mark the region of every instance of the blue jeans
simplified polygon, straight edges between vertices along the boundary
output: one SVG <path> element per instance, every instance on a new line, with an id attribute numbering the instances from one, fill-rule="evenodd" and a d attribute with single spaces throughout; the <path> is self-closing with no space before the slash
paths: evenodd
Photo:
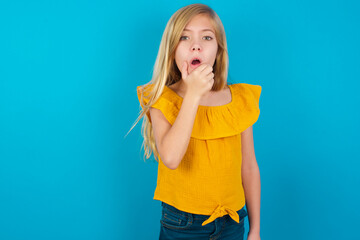
<path id="1" fill-rule="evenodd" d="M 171 239 L 173 240 L 177 239 L 212 240 L 218 239 L 221 240 L 243 240 L 244 236 L 244 219 L 248 214 L 244 207 L 236 212 L 239 214 L 239 223 L 235 222 L 229 215 L 225 215 L 214 220 L 204 226 L 201 225 L 204 221 L 210 217 L 210 215 L 206 215 L 194 214 L 182 211 L 162 201 L 162 214 L 160 222 L 161 224 L 159 240 Z"/>

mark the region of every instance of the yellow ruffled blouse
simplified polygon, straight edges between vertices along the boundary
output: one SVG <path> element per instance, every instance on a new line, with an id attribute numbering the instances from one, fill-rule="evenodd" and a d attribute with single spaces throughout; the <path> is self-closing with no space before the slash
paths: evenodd
<path id="1" fill-rule="evenodd" d="M 262 86 L 243 83 L 236 84 L 228 85 L 231 91 L 232 99 L 230 103 L 218 106 L 205 106 L 199 105 L 187 151 L 178 167 L 174 170 L 165 166 L 159 157 L 157 184 L 153 199 L 162 201 L 175 207 L 180 210 L 195 214 L 210 215 L 210 217 L 202 223 L 203 226 L 213 221 L 217 218 L 229 214 L 232 219 L 239 223 L 239 216 L 236 212 L 245 206 L 245 196 L 242 184 L 241 167 L 242 162 L 241 141 L 241 133 L 256 122 L 260 113 L 259 102 Z M 170 124 L 174 123 L 184 99 L 166 85 L 159 99 L 152 106 L 162 112 Z M 146 89 L 152 87 L 152 83 L 142 86 L 137 86 L 137 94 L 141 107 L 148 102 Z M 151 123 L 149 111 L 147 115 Z"/>

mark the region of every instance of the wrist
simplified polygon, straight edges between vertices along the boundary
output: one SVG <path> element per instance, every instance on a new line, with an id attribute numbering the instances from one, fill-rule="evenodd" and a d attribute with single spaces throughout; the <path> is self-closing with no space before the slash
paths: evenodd
<path id="1" fill-rule="evenodd" d="M 253 234 L 260 234 L 260 228 L 259 227 L 257 228 L 252 228 L 250 227 L 249 231 L 249 235 L 250 233 Z"/>
<path id="2" fill-rule="evenodd" d="M 195 94 L 189 93 L 187 92 L 184 97 L 184 99 L 188 99 L 192 102 L 198 105 L 199 105 L 201 97 Z"/>

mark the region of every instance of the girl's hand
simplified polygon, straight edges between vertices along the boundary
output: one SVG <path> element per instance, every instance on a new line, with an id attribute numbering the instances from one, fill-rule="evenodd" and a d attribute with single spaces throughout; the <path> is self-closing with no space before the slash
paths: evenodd
<path id="1" fill-rule="evenodd" d="M 202 64 L 195 69 L 189 74 L 188 71 L 188 65 L 186 61 L 184 61 L 183 66 L 181 71 L 182 75 L 182 78 L 186 88 L 186 94 L 190 94 L 200 98 L 206 93 L 211 90 L 212 87 L 214 82 L 214 76 L 213 69 L 210 65 L 206 64 Z"/>
<path id="2" fill-rule="evenodd" d="M 260 234 L 256 232 L 251 232 L 251 231 L 248 233 L 247 240 L 260 240 Z"/>

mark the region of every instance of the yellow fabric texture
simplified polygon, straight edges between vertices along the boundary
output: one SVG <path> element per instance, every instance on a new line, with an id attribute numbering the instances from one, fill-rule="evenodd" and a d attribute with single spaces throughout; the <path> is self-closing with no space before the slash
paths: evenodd
<path id="1" fill-rule="evenodd" d="M 227 214 L 239 224 L 239 216 L 236 212 L 245 206 L 245 196 L 242 184 L 241 169 L 242 158 L 241 147 L 241 133 L 256 122 L 260 113 L 259 102 L 262 86 L 242 83 L 228 85 L 231 91 L 232 99 L 230 103 L 218 106 L 205 106 L 199 105 L 187 151 L 178 167 L 174 170 L 165 166 L 159 157 L 157 184 L 153 199 L 165 202 L 180 210 L 196 214 L 209 215 L 211 216 L 202 223 L 203 226 Z M 169 87 L 165 86 L 160 97 L 152 106 L 160 110 L 171 125 L 174 123 L 182 104 L 183 99 Z M 151 84 L 137 86 L 137 94 L 141 107 L 148 103 L 147 92 L 154 86 Z M 149 111 L 147 115 L 151 123 Z"/>

